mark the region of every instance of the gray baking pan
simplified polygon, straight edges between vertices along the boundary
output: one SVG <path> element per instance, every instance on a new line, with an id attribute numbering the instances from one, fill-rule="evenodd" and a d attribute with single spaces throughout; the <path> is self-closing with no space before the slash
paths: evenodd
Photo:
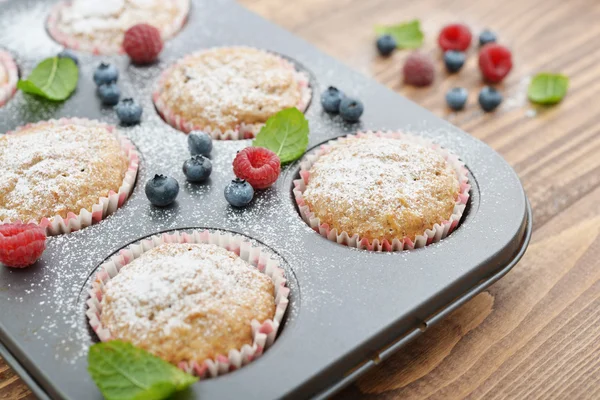
<path id="1" fill-rule="evenodd" d="M 41 398 L 66 399 L 98 399 L 102 398 L 87 372 L 86 350 L 96 339 L 87 326 L 85 315 L 86 289 L 98 266 L 113 253 L 145 236 L 180 229 L 206 229 L 236 232 L 263 244 L 282 258 L 291 289 L 291 303 L 278 340 L 260 359 L 233 373 L 200 382 L 176 397 L 182 399 L 257 399 L 327 397 L 386 357 L 507 272 L 523 254 L 530 238 L 531 214 L 523 188 L 511 167 L 494 150 L 424 109 L 316 50 L 309 44 L 227 0 L 195 0 L 184 30 L 167 44 L 157 66 L 132 67 L 125 56 L 80 55 L 80 84 L 72 97 L 63 103 L 50 103 L 19 92 L 0 112 L 0 132 L 5 132 L 23 124 L 51 118 L 84 117 L 117 124 L 113 109 L 100 107 L 92 80 L 93 70 L 102 59 L 117 64 L 121 72 L 119 83 L 124 96 L 133 96 L 144 105 L 143 122 L 138 126 L 121 128 L 141 152 L 140 172 L 134 193 L 121 209 L 96 225 L 72 234 L 49 238 L 47 251 L 36 265 L 22 270 L 0 268 L 0 352 Z M 292 197 L 292 182 L 299 170 L 298 162 L 286 167 L 275 186 L 258 194 L 249 208 L 234 210 L 224 200 L 223 189 L 232 176 L 231 162 L 237 150 L 250 145 L 249 141 L 216 142 L 212 153 L 213 173 L 208 183 L 197 185 L 187 183 L 180 168 L 188 155 L 185 135 L 166 124 L 155 111 L 151 99 L 151 86 L 163 68 L 191 51 L 222 45 L 247 45 L 278 52 L 309 73 L 315 97 L 306 114 L 310 122 L 310 148 L 332 138 L 360 130 L 400 129 L 427 136 L 461 156 L 470 171 L 471 199 L 459 228 L 443 241 L 415 251 L 378 253 L 348 248 L 324 239 L 308 227 L 299 216 Z M 0 46 L 13 53 L 23 74 L 28 74 L 38 61 L 62 50 L 46 33 L 44 21 L 52 2 L 29 0 L 11 0 L 0 5 Z M 348 125 L 322 112 L 317 95 L 330 84 L 364 101 L 366 110 L 359 124 Z M 143 192 L 144 182 L 158 172 L 177 178 L 182 186 L 176 205 L 161 210 L 150 205 Z"/>

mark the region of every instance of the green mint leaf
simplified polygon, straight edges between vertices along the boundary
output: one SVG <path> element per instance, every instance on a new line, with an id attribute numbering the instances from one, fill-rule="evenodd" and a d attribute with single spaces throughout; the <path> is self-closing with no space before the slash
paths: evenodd
<path id="1" fill-rule="evenodd" d="M 282 164 L 288 163 L 301 157 L 304 153 L 308 145 L 308 141 L 309 127 L 308 122 L 303 113 L 296 108 L 289 108 L 281 111 L 269 118 L 258 134 L 253 142 L 253 146 L 266 148 L 276 153 L 280 158 Z"/>
<path id="2" fill-rule="evenodd" d="M 88 370 L 104 397 L 108 400 L 159 400 L 167 398 L 175 392 L 185 388 L 199 379 L 186 373 L 167 362 L 149 353 L 126 342 L 116 340 L 103 343 L 98 343 L 91 346 L 88 356 Z"/>
<path id="3" fill-rule="evenodd" d="M 387 34 L 391 35 L 396 41 L 398 48 L 403 48 L 412 49 L 420 47 L 423 43 L 424 35 L 420 27 L 420 20 L 414 20 L 409 22 L 388 26 L 375 26 L 376 33 L 380 36 Z"/>
<path id="4" fill-rule="evenodd" d="M 568 77 L 562 74 L 544 73 L 538 73 L 532 80 L 528 89 L 528 97 L 531 102 L 539 104 L 555 104 L 559 102 L 563 99 L 567 92 L 569 81 Z"/>
<path id="5" fill-rule="evenodd" d="M 34 94 L 53 101 L 61 101 L 67 99 L 77 86 L 78 78 L 78 68 L 74 61 L 68 58 L 51 57 L 46 59 L 39 63 L 26 80 L 19 80 L 17 87 L 24 92 Z"/>

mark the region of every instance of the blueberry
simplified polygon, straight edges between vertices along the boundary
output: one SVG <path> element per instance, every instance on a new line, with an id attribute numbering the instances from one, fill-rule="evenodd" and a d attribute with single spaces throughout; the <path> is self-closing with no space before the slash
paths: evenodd
<path id="1" fill-rule="evenodd" d="M 196 183 L 201 182 L 207 179 L 210 175 L 212 171 L 212 165 L 211 161 L 207 158 L 203 156 L 198 154 L 193 156 L 189 159 L 184 162 L 183 167 L 183 172 L 189 182 Z"/>
<path id="2" fill-rule="evenodd" d="M 329 113 L 338 113 L 341 101 L 345 97 L 343 93 L 336 88 L 331 85 L 327 90 L 322 93 L 321 98 L 321 103 L 324 110 Z"/>
<path id="3" fill-rule="evenodd" d="M 376 43 L 378 51 L 379 51 L 380 55 L 385 56 L 389 56 L 396 48 L 397 44 L 395 39 L 390 35 L 386 34 L 378 38 Z"/>
<path id="4" fill-rule="evenodd" d="M 345 98 L 341 101 L 339 110 L 340 114 L 344 121 L 353 123 L 359 120 L 364 110 L 364 107 L 361 101 L 355 99 L 349 98 Z"/>
<path id="5" fill-rule="evenodd" d="M 200 154 L 206 156 L 207 156 L 211 153 L 213 146 L 211 136 L 203 132 L 199 131 L 193 131 L 189 133 L 187 141 L 188 141 L 188 147 L 191 154 L 194 155 Z"/>
<path id="6" fill-rule="evenodd" d="M 97 87 L 97 92 L 103 104 L 113 106 L 117 104 L 119 100 L 120 96 L 120 89 L 114 82 L 112 83 L 103 84 Z"/>
<path id="7" fill-rule="evenodd" d="M 179 191 L 179 183 L 173 178 L 157 174 L 146 183 L 145 190 L 146 195 L 151 204 L 162 207 L 168 206 L 175 201 Z"/>
<path id="8" fill-rule="evenodd" d="M 96 69 L 93 76 L 94 81 L 97 86 L 108 83 L 115 82 L 118 80 L 119 73 L 117 68 L 113 65 L 102 62 Z"/>
<path id="9" fill-rule="evenodd" d="M 117 105 L 116 110 L 117 115 L 121 123 L 128 125 L 135 124 L 139 123 L 141 118 L 142 112 L 143 110 L 141 106 L 131 98 L 125 98 Z"/>
<path id="10" fill-rule="evenodd" d="M 479 46 L 483 46 L 488 43 L 496 42 L 497 41 L 497 37 L 495 33 L 487 29 L 483 31 L 482 31 L 479 36 Z"/>
<path id="11" fill-rule="evenodd" d="M 478 98 L 479 103 L 484 111 L 490 112 L 497 108 L 502 101 L 502 97 L 501 93 L 494 88 L 493 87 L 485 86 L 481 91 Z"/>
<path id="12" fill-rule="evenodd" d="M 446 100 L 448 107 L 453 110 L 458 111 L 463 109 L 466 103 L 468 95 L 468 91 L 464 88 L 456 87 L 449 90 L 446 94 Z"/>
<path id="13" fill-rule="evenodd" d="M 247 181 L 237 178 L 232 181 L 225 187 L 224 194 L 226 199 L 232 206 L 237 207 L 243 207 L 250 203 L 254 195 L 254 191 L 251 185 Z"/>
<path id="14" fill-rule="evenodd" d="M 444 60 L 447 71 L 452 73 L 457 72 L 462 68 L 465 62 L 466 57 L 464 52 L 462 52 L 451 50 L 449 50 L 444 53 Z"/>
<path id="15" fill-rule="evenodd" d="M 69 58 L 74 61 L 75 65 L 79 65 L 79 61 L 77 56 L 72 50 L 68 49 L 64 49 L 64 50 L 60 52 L 57 56 L 60 58 Z"/>

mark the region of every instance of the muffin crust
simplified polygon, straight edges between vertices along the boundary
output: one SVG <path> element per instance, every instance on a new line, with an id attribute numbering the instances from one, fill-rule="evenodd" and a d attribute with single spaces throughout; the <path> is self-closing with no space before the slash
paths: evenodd
<path id="1" fill-rule="evenodd" d="M 34 125 L 14 133 L 0 137 L 0 221 L 5 219 L 40 222 L 45 216 L 50 219 L 58 215 L 64 218 L 71 212 L 77 215 L 83 209 L 89 210 L 100 198 L 108 195 L 111 190 L 117 192 L 122 184 L 128 167 L 127 157 L 115 135 L 105 125 L 85 126 L 74 123 L 65 125 L 48 123 Z"/>
<path id="2" fill-rule="evenodd" d="M 455 172 L 442 156 L 432 149 L 400 139 L 386 138 L 353 137 L 333 145 L 331 149 L 316 160 L 309 172 L 309 180 L 303 196 L 308 207 L 321 221 L 340 233 L 344 231 L 351 235 L 357 234 L 362 238 L 378 241 L 408 238 L 413 240 L 435 224 L 446 221 L 451 217 L 459 191 L 459 183 Z"/>
<path id="3" fill-rule="evenodd" d="M 255 319 L 260 322 L 273 318 L 275 311 L 274 287 L 271 279 L 233 253 L 219 246 L 207 244 L 180 244 L 170 243 L 161 245 L 144 253 L 138 258 L 123 267 L 118 274 L 107 283 L 105 294 L 101 301 L 102 311 L 100 318 L 102 325 L 109 329 L 112 338 L 128 341 L 174 364 L 184 361 L 203 361 L 209 358 L 214 359 L 218 354 L 227 355 L 232 348 L 239 350 L 244 344 L 252 345 L 251 321 Z"/>

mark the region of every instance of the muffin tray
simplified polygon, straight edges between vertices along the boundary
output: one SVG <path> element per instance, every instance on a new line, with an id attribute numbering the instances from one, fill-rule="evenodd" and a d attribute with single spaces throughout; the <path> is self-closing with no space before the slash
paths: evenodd
<path id="1" fill-rule="evenodd" d="M 234 372 L 195 384 L 175 397 L 179 399 L 257 399 L 327 397 L 403 346 L 510 270 L 524 253 L 531 235 L 531 211 L 519 179 L 509 165 L 489 147 L 417 105 L 316 50 L 311 45 L 255 15 L 230 0 L 194 0 L 187 24 L 175 38 L 167 42 L 159 63 L 148 67 L 132 67 L 125 56 L 99 56 L 80 54 L 80 81 L 76 92 L 65 103 L 50 103 L 19 92 L 0 111 L 0 133 L 24 124 L 52 118 L 81 117 L 117 124 L 114 110 L 100 106 L 92 79 L 93 70 L 102 59 L 116 64 L 121 71 L 119 82 L 124 97 L 135 97 L 145 107 L 141 125 L 121 128 L 121 132 L 132 140 L 140 152 L 140 168 L 135 190 L 125 205 L 100 223 L 71 234 L 49 238 L 44 256 L 35 266 L 21 270 L 0 267 L 0 353 L 40 398 L 67 399 L 101 399 L 101 395 L 87 372 L 86 350 L 97 339 L 88 326 L 85 316 L 87 289 L 100 263 L 129 244 L 160 232 L 196 229 L 235 232 L 264 245 L 281 258 L 291 292 L 290 305 L 278 339 L 259 359 Z M 310 149 L 327 140 L 361 130 L 403 130 L 428 137 L 459 155 L 470 170 L 471 196 L 460 226 L 443 241 L 417 250 L 380 254 L 341 246 L 324 238 L 308 227 L 299 215 L 292 194 L 292 181 L 298 177 L 299 161 L 285 167 L 275 187 L 259 193 L 247 209 L 232 209 L 224 199 L 223 189 L 233 176 L 231 162 L 237 151 L 251 144 L 248 140 L 214 142 L 212 177 L 204 184 L 188 184 L 180 168 L 188 155 L 186 136 L 162 121 L 151 101 L 152 85 L 163 69 L 182 56 L 195 50 L 222 45 L 248 45 L 280 53 L 310 74 L 314 98 L 306 113 L 310 123 Z M 11 0 L 0 4 L 0 46 L 13 53 L 23 75 L 27 75 L 39 60 L 57 53 L 62 48 L 49 37 L 43 24 L 53 2 L 30 0 Z M 347 124 L 322 112 L 317 95 L 330 84 L 363 101 L 366 110 L 359 124 Z M 144 183 L 156 173 L 174 176 L 182 186 L 176 204 L 164 210 L 151 206 L 144 195 Z"/>

